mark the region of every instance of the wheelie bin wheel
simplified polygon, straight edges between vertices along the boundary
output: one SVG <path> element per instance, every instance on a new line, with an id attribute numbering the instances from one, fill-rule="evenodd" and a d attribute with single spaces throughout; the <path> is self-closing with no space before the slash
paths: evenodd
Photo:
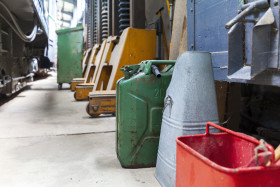
<path id="1" fill-rule="evenodd" d="M 58 90 L 62 90 L 62 83 L 59 83 L 58 86 Z"/>

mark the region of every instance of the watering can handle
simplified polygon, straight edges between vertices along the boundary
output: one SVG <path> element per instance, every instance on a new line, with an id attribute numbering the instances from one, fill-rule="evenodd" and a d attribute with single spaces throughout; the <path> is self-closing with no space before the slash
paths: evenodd
<path id="1" fill-rule="evenodd" d="M 147 61 L 147 64 L 144 70 L 144 73 L 147 74 L 151 74 L 152 70 L 152 65 L 175 65 L 176 61 L 174 60 L 151 60 Z"/>
<path id="2" fill-rule="evenodd" d="M 208 135 L 210 134 L 209 130 L 209 126 L 211 126 L 222 131 L 237 137 L 248 141 L 256 144 L 258 145 L 261 143 L 256 139 L 254 138 L 242 133 L 236 132 L 233 131 L 220 126 L 211 122 L 207 122 L 206 127 L 206 135 Z M 265 147 L 273 154 L 271 156 L 271 160 L 272 166 L 275 162 L 275 153 L 274 149 L 270 144 L 264 143 Z"/>

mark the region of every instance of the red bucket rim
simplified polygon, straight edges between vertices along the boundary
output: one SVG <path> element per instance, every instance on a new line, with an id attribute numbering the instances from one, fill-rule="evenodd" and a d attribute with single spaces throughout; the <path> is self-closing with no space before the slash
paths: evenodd
<path id="1" fill-rule="evenodd" d="M 236 174 L 252 172 L 264 171 L 272 170 L 276 170 L 280 169 L 280 166 L 275 165 L 267 166 L 269 167 L 259 166 L 249 167 L 231 168 L 225 167 L 218 164 L 212 161 L 195 150 L 189 146 L 183 143 L 181 140 L 182 139 L 193 137 L 203 137 L 211 135 L 216 136 L 214 135 L 225 134 L 233 135 L 251 142 L 258 145 L 260 143 L 257 139 L 242 133 L 238 133 L 224 128 L 217 125 L 210 122 L 208 122 L 206 126 L 206 134 L 190 135 L 181 136 L 176 138 L 177 146 L 180 146 L 200 160 L 208 165 L 221 172 L 226 173 Z M 209 134 L 209 126 L 213 126 L 221 130 L 227 132 Z M 271 145 L 267 144 L 266 144 L 269 148 L 269 150 L 273 151 L 273 161 L 274 159 L 274 149 Z"/>

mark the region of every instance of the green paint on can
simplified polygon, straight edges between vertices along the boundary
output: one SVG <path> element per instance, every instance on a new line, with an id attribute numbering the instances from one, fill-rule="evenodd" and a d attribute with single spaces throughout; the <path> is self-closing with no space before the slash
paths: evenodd
<path id="1" fill-rule="evenodd" d="M 176 61 L 144 61 L 138 65 L 126 66 L 122 68 L 124 74 L 124 78 L 120 79 L 117 84 L 117 112 L 116 110 L 117 124 L 116 149 L 117 155 L 122 167 L 129 168 L 137 168 L 152 167 L 156 165 L 157 154 L 162 118 L 162 113 L 166 91 L 170 83 L 175 62 Z M 152 72 L 152 65 L 169 65 L 161 71 L 161 77 L 157 78 Z"/>

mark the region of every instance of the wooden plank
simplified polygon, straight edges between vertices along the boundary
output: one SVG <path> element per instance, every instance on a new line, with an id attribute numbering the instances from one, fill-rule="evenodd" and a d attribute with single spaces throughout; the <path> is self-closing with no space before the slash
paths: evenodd
<path id="1" fill-rule="evenodd" d="M 187 47 L 187 18 L 185 15 L 184 18 L 182 32 L 182 36 L 181 36 L 179 48 L 179 52 L 178 56 L 184 52 L 188 50 Z"/>
<path id="2" fill-rule="evenodd" d="M 175 2 L 175 6 L 174 17 L 172 33 L 171 44 L 170 54 L 169 59 L 172 60 L 176 60 L 180 53 L 187 50 L 187 0 L 176 0 Z"/>
<path id="3" fill-rule="evenodd" d="M 223 82 L 215 81 L 216 93 L 218 109 L 219 119 L 220 123 L 223 123 L 225 121 L 226 105 L 227 98 L 228 84 L 227 82 Z"/>
<path id="4" fill-rule="evenodd" d="M 228 121 L 225 127 L 235 131 L 239 131 L 240 119 L 240 111 L 241 101 L 240 103 L 241 95 L 241 84 L 239 83 L 229 83 L 229 86 L 227 100 L 227 109 L 226 114 Z"/>

